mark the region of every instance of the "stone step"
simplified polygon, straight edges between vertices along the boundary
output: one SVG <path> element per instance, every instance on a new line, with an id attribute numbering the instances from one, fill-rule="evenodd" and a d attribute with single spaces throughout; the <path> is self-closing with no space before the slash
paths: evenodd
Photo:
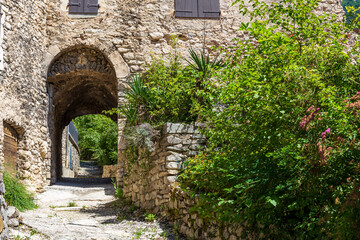
<path id="1" fill-rule="evenodd" d="M 57 184 L 60 183 L 72 183 L 77 184 L 75 183 L 82 184 L 108 184 L 112 183 L 112 179 L 110 178 L 60 178 Z"/>

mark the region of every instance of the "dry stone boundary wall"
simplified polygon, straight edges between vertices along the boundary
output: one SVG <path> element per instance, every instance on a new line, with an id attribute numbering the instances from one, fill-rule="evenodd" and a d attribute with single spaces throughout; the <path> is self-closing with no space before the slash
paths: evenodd
<path id="1" fill-rule="evenodd" d="M 204 221 L 192 208 L 198 199 L 192 197 L 178 186 L 177 179 L 179 172 L 182 168 L 185 160 L 189 157 L 194 156 L 206 145 L 206 138 L 200 134 L 199 128 L 204 126 L 198 123 L 190 125 L 167 123 L 163 128 L 160 135 L 155 144 L 155 148 L 149 155 L 143 154 L 129 167 L 129 163 L 130 159 L 124 159 L 120 164 L 120 171 L 122 174 L 119 181 L 123 185 L 124 197 L 131 200 L 134 204 L 148 211 L 166 216 L 169 219 L 176 225 L 179 232 L 193 239 L 229 239 L 233 240 L 241 238 L 242 230 L 241 226 L 221 226 L 214 222 Z M 139 149 L 139 152 L 144 153 L 145 149 Z"/>
<path id="2" fill-rule="evenodd" d="M 157 213 L 162 212 L 164 206 L 170 202 L 170 186 L 177 182 L 177 177 L 186 158 L 190 156 L 194 156 L 200 148 L 205 142 L 204 138 L 196 129 L 198 125 L 188 125 L 168 123 L 162 129 L 160 138 L 155 144 L 155 149 L 149 155 L 145 154 L 146 149 L 139 149 L 140 157 L 134 160 L 134 163 L 130 163 L 131 159 L 124 159 L 120 163 L 120 170 L 122 174 L 118 180 L 123 186 L 124 196 L 132 200 L 133 203 L 142 208 Z"/>

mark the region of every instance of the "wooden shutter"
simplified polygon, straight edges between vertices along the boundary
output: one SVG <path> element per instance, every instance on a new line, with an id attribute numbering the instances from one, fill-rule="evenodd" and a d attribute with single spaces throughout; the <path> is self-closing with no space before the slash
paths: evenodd
<path id="1" fill-rule="evenodd" d="M 176 17 L 197 17 L 198 15 L 198 11 L 197 0 L 175 0 L 175 7 Z"/>
<path id="2" fill-rule="evenodd" d="M 69 0 L 69 13 L 82 13 L 84 12 L 84 8 L 83 3 L 84 0 Z"/>
<path id="3" fill-rule="evenodd" d="M 198 0 L 199 16 L 199 17 L 204 18 L 219 18 L 220 16 L 220 5 L 219 0 Z"/>
<path id="4" fill-rule="evenodd" d="M 84 13 L 91 14 L 96 14 L 98 13 L 99 3 L 98 5 L 98 0 L 84 0 Z"/>
<path id="5" fill-rule="evenodd" d="M 15 175 L 17 168 L 17 150 L 18 136 L 16 130 L 14 129 L 9 125 L 5 123 L 4 124 L 4 147 L 3 145 L 4 152 L 4 156 L 5 164 L 4 166 L 7 171 Z"/>

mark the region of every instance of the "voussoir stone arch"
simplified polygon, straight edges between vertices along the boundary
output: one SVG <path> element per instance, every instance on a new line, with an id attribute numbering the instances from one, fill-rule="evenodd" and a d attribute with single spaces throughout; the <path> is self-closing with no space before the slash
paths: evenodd
<path id="1" fill-rule="evenodd" d="M 49 126 L 52 144 L 51 180 L 54 184 L 62 175 L 61 156 L 61 141 L 63 129 L 69 124 L 71 120 L 79 116 L 90 114 L 103 114 L 104 111 L 118 107 L 123 101 L 123 89 L 130 71 L 119 53 L 113 48 L 106 45 L 99 45 L 79 44 L 70 46 L 64 44 L 61 46 L 50 46 L 46 56 L 47 74 L 46 73 L 49 96 Z M 122 120 L 126 122 L 126 119 L 118 119 L 116 115 L 111 115 L 112 119 L 119 122 L 119 138 L 121 138 L 122 132 Z"/>
<path id="2" fill-rule="evenodd" d="M 72 49 L 82 47 L 86 47 L 90 49 L 96 49 L 100 51 L 105 57 L 111 65 L 115 72 L 116 78 L 120 80 L 126 79 L 130 74 L 130 70 L 128 66 L 121 55 L 113 45 L 111 46 L 108 44 L 104 44 L 100 42 L 89 41 L 77 42 L 70 41 L 60 45 L 50 45 L 47 50 L 45 54 L 45 58 L 44 63 L 46 70 L 47 68 L 46 76 L 47 78 L 50 68 L 56 59 L 65 52 L 71 51 Z"/>

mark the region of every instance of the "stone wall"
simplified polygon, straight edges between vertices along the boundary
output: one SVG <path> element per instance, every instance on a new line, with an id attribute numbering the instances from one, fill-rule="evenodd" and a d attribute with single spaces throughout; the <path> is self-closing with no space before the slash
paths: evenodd
<path id="1" fill-rule="evenodd" d="M 18 172 L 21 178 L 25 178 L 24 182 L 32 186 L 33 190 L 47 183 L 46 180 L 49 169 L 49 142 L 47 124 L 48 101 L 46 83 L 44 76 L 45 69 L 42 66 L 45 48 L 46 30 L 46 17 L 44 17 L 46 12 L 47 1 L 41 0 L 28 1 L 22 0 L 0 0 L 0 4 L 5 14 L 3 27 L 4 33 L 1 47 L 3 51 L 4 69 L 0 78 L 0 160 L 3 161 L 3 122 L 6 122 L 21 132 L 17 132 L 21 135 L 18 146 Z"/>
<path id="2" fill-rule="evenodd" d="M 46 83 L 44 80 L 44 70 L 42 67 L 44 48 L 46 18 L 44 17 L 47 1 L 41 0 L 28 1 L 22 0 L 0 0 L 2 12 L 0 32 L 0 150 L 0 161 L 3 162 L 3 141 L 4 137 L 3 124 L 5 122 L 9 124 L 17 130 L 20 137 L 18 145 L 18 174 L 25 179 L 24 182 L 32 186 L 32 191 L 42 185 L 46 184 L 46 175 L 49 171 L 47 168 L 49 161 L 48 148 L 49 144 L 47 126 L 47 105 Z M 1 175 L 0 180 L 0 209 L 5 225 L 5 230 L 0 233 L 0 239 L 7 239 L 8 234 L 7 229 L 7 221 L 5 211 L 6 205 L 3 196 L 5 191 Z"/>
<path id="3" fill-rule="evenodd" d="M 259 234 L 249 234 L 244 236 L 243 229 L 241 225 L 227 225 L 219 224 L 215 222 L 210 220 L 206 220 L 202 219 L 197 211 L 193 210 L 197 200 L 196 197 L 191 197 L 190 194 L 183 190 L 179 187 L 175 185 L 171 185 L 171 199 L 166 212 L 167 217 L 176 225 L 179 232 L 184 235 L 191 239 L 214 240 L 218 240 L 222 239 L 226 240 L 249 239 L 259 239 Z"/>
<path id="4" fill-rule="evenodd" d="M 62 128 L 54 125 L 54 119 L 49 116 L 49 110 L 54 108 L 51 98 L 52 91 L 51 86 L 47 86 L 48 76 L 53 77 L 52 72 L 47 70 L 57 66 L 55 60 L 64 53 L 77 46 L 86 46 L 101 52 L 114 70 L 117 81 L 118 103 L 124 102 L 123 93 L 129 74 L 144 70 L 144 64 L 149 64 L 153 58 L 170 55 L 174 50 L 171 39 L 173 35 L 178 38 L 177 51 L 185 57 L 189 48 L 202 49 L 204 45 L 209 51 L 212 46 L 228 46 L 233 44 L 232 39 L 237 38 L 247 38 L 246 34 L 237 31 L 241 23 L 248 20 L 239 15 L 237 6 L 232 6 L 233 0 L 220 0 L 221 12 L 221 19 L 180 19 L 174 17 L 174 0 L 99 0 L 100 7 L 98 15 L 92 16 L 70 15 L 67 8 L 68 0 L 34 0 L 30 2 L 23 0 L 0 0 L 5 15 L 2 20 L 4 24 L 0 36 L 0 60 L 3 52 L 3 63 L 0 64 L 0 160 L 3 160 L 3 120 L 22 130 L 22 137 L 19 142 L 18 157 L 18 167 L 19 175 L 30 185 L 35 189 L 56 181 L 56 168 L 59 168 L 58 163 L 50 160 L 55 158 L 55 148 L 59 148 L 60 134 L 55 136 L 55 128 Z M 319 11 L 326 11 L 341 14 L 342 10 L 338 2 L 324 0 L 321 4 Z M 119 119 L 119 137 L 124 127 L 124 120 Z M 81 114 L 95 112 L 95 109 L 88 109 Z M 71 66 L 61 65 L 72 70 Z M 88 99 L 79 99 L 83 102 Z"/>
<path id="5" fill-rule="evenodd" d="M 0 219 L 0 238 L 1 240 L 5 240 L 9 239 L 8 218 L 7 215 L 7 209 L 8 207 L 6 203 L 4 198 L 5 190 L 3 179 L 3 174 L 0 173 Z"/>
<path id="6" fill-rule="evenodd" d="M 103 168 L 102 178 L 115 178 L 119 175 L 117 175 L 118 169 L 118 165 L 104 165 Z"/>
<path id="7" fill-rule="evenodd" d="M 243 234 L 241 225 L 234 226 L 220 225 L 212 221 L 202 219 L 196 211 L 192 210 L 196 203 L 197 199 L 181 189 L 178 185 L 177 179 L 179 172 L 183 167 L 184 161 L 189 157 L 194 156 L 206 145 L 206 138 L 199 133 L 199 128 L 204 126 L 200 123 L 190 125 L 167 123 L 163 127 L 157 136 L 153 137 L 154 147 L 149 153 L 145 148 L 140 148 L 138 154 L 135 153 L 136 159 L 131 159 L 133 155 L 124 153 L 123 161 L 119 163 L 121 173 L 123 173 L 118 181 L 123 184 L 124 197 L 131 200 L 134 204 L 148 211 L 166 216 L 170 220 L 176 225 L 179 232 L 191 239 L 200 239 L 209 240 L 228 239 L 232 240 L 241 239 Z M 248 235 L 246 239 L 254 239 L 257 237 Z"/>
<path id="8" fill-rule="evenodd" d="M 205 142 L 204 137 L 196 130 L 197 126 L 193 125 L 173 124 L 168 122 L 163 128 L 154 145 L 154 149 L 150 152 L 143 148 L 139 148 L 139 154 L 136 155 L 137 159 L 124 159 L 120 164 L 124 167 L 123 171 L 125 174 L 122 179 L 118 179 L 123 185 L 124 196 L 140 207 L 158 213 L 162 212 L 164 209 L 163 207 L 168 205 L 170 201 L 170 185 L 177 182 L 177 176 L 186 158 L 195 155 L 199 149 Z M 126 154 L 124 156 L 130 156 Z"/>
<path id="9" fill-rule="evenodd" d="M 61 177 L 69 178 L 73 178 L 77 177 L 79 171 L 80 165 L 80 151 L 79 147 L 76 142 L 73 138 L 71 134 L 67 135 L 67 130 L 69 126 L 66 126 L 62 133 L 62 175 Z M 70 157 L 71 159 L 71 166 L 70 163 Z"/>

